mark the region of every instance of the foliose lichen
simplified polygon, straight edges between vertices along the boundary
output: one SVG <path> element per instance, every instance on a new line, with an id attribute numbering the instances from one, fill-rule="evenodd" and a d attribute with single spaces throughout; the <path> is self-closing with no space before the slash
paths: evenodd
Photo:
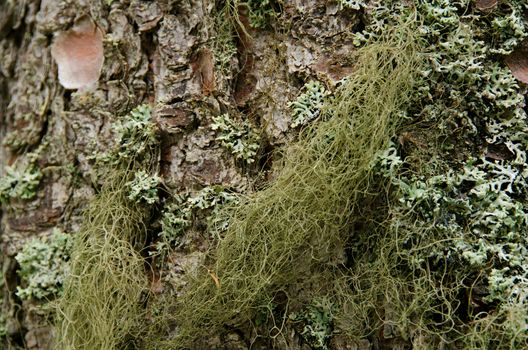
<path id="1" fill-rule="evenodd" d="M 424 54 L 424 63 L 421 69 L 422 80 L 413 103 L 409 110 L 409 118 L 435 129 L 429 133 L 434 140 L 443 139 L 436 149 L 428 151 L 441 166 L 433 168 L 425 160 L 422 167 L 410 162 L 425 145 L 419 146 L 415 152 L 395 143 L 379 155 L 376 165 L 377 172 L 388 180 L 394 187 L 398 204 L 392 210 L 392 224 L 400 227 L 426 227 L 438 237 L 435 242 L 419 237 L 419 233 L 407 238 L 403 246 L 410 251 L 409 262 L 417 271 L 430 263 L 440 267 L 446 260 L 450 268 L 450 278 L 465 278 L 486 286 L 478 298 L 486 312 L 479 315 L 470 315 L 477 325 L 486 320 L 491 325 L 485 336 L 471 345 L 488 346 L 507 341 L 517 345 L 521 341 L 522 320 L 509 319 L 512 307 L 528 311 L 528 269 L 528 241 L 523 233 L 528 225 L 528 188 L 525 180 L 528 175 L 526 152 L 528 145 L 525 88 L 519 84 L 502 61 L 502 57 L 512 52 L 528 34 L 528 19 L 522 14 L 528 5 L 521 1 L 508 1 L 485 15 L 474 8 L 472 1 L 435 0 L 416 3 L 416 16 L 420 23 L 419 32 L 428 47 Z M 391 23 L 396 23 L 398 13 L 406 10 L 401 4 L 388 2 L 375 2 L 376 6 L 370 13 L 371 24 L 357 39 L 360 44 L 375 38 Z M 499 327 L 503 333 L 489 333 Z M 419 246 L 422 240 L 429 242 L 425 247 Z"/>
<path id="2" fill-rule="evenodd" d="M 43 141 L 35 151 L 28 153 L 21 160 L 21 161 L 11 166 L 6 166 L 4 176 L 0 177 L 0 204 L 7 203 L 11 200 L 18 199 L 27 200 L 32 199 L 36 196 L 38 188 L 43 177 L 42 171 L 38 165 L 38 159 L 48 144 L 46 141 Z"/>
<path id="3" fill-rule="evenodd" d="M 323 84 L 317 81 L 309 81 L 303 88 L 304 92 L 298 96 L 295 100 L 289 103 L 288 105 L 292 110 L 292 121 L 289 127 L 294 128 L 305 125 L 319 117 L 328 97 L 330 93 L 324 86 Z"/>
<path id="4" fill-rule="evenodd" d="M 18 274 L 22 281 L 21 287 L 18 285 L 16 295 L 22 299 L 32 299 L 39 300 L 48 298 L 59 295 L 62 291 L 62 285 L 69 272 L 69 262 L 73 241 L 70 235 L 62 232 L 58 229 L 54 229 L 51 235 L 40 239 L 34 239 L 28 242 L 15 257 L 20 266 Z"/>
<path id="5" fill-rule="evenodd" d="M 356 10 L 360 10 L 360 9 L 365 7 L 366 5 L 366 1 L 360 0 L 338 0 L 338 3 L 343 7 L 352 9 Z"/>
<path id="6" fill-rule="evenodd" d="M 113 158 L 115 162 L 121 162 L 125 159 L 135 159 L 150 151 L 157 144 L 156 127 L 152 120 L 151 113 L 151 108 L 147 105 L 139 105 L 113 125 L 113 129 L 117 136 L 117 150 L 113 151 L 112 155 L 107 155 L 107 157 Z"/>
<path id="7" fill-rule="evenodd" d="M 237 195 L 227 190 L 222 186 L 208 186 L 194 193 L 191 192 L 173 196 L 173 198 L 165 204 L 160 221 L 161 223 L 161 228 L 156 245 L 157 253 L 162 253 L 181 244 L 180 240 L 183 235 L 194 223 L 205 217 L 205 221 L 212 232 L 218 233 L 223 231 L 227 228 L 228 222 L 226 218 L 221 214 L 221 209 L 226 206 L 238 203 L 239 199 Z"/>
<path id="8" fill-rule="evenodd" d="M 242 160 L 248 164 L 255 162 L 258 150 L 260 149 L 260 137 L 251 124 L 247 121 L 235 121 L 227 113 L 213 118 L 213 122 L 211 125 L 211 129 L 217 131 L 216 141 L 220 141 L 220 144 L 234 155 L 236 159 Z"/>
<path id="9" fill-rule="evenodd" d="M 300 323 L 304 325 L 301 334 L 306 341 L 311 345 L 313 349 L 328 350 L 329 348 L 329 341 L 332 335 L 333 329 L 333 313 L 337 307 L 327 298 L 314 299 L 315 300 L 303 310 L 299 312 L 290 314 L 290 319 L 295 323 Z"/>
<path id="10" fill-rule="evenodd" d="M 42 178 L 42 174 L 39 168 L 36 165 L 32 164 L 23 169 L 18 169 L 11 167 L 5 167 L 6 174 L 0 178 L 0 203 L 6 203 L 12 199 L 31 199 L 35 197 L 39 185 Z"/>
<path id="11" fill-rule="evenodd" d="M 149 204 L 153 204 L 157 202 L 159 198 L 158 195 L 158 188 L 161 182 L 161 178 L 156 175 L 152 175 L 147 172 L 143 170 L 140 170 L 134 174 L 134 179 L 126 184 L 129 188 L 128 198 L 133 201 L 139 202 L 143 202 Z"/>

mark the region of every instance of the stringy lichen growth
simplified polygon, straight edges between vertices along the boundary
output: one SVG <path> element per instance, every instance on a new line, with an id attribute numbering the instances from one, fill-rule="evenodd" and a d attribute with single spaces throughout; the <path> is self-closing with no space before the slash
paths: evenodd
<path id="1" fill-rule="evenodd" d="M 407 23 L 391 31 L 382 40 L 359 51 L 356 72 L 338 91 L 336 100 L 328 109 L 332 117 L 304 133 L 298 143 L 291 146 L 285 153 L 284 166 L 277 179 L 264 190 L 256 193 L 241 205 L 228 211 L 230 220 L 227 230 L 221 234 L 217 248 L 211 255 L 211 263 L 189 280 L 186 293 L 174 300 L 174 321 L 169 314 L 157 321 L 155 330 L 163 335 L 153 344 L 148 344 L 153 348 L 192 348 L 195 341 L 219 330 L 224 325 L 245 325 L 253 319 L 258 307 L 272 304 L 274 293 L 308 283 L 309 275 L 319 269 L 332 272 L 335 265 L 334 253 L 348 233 L 350 211 L 355 210 L 369 183 L 371 158 L 380 150 L 384 149 L 400 120 L 399 110 L 404 107 L 413 84 L 417 61 L 413 32 Z M 178 332 L 175 336 L 166 325 L 174 322 L 178 324 Z M 168 299 L 160 302 L 168 308 Z M 380 93 L 379 86 L 384 86 L 384 93 Z"/>
<path id="2" fill-rule="evenodd" d="M 82 227 L 75 237 L 70 266 L 71 272 L 64 284 L 64 294 L 56 301 L 55 346 L 61 349 L 106 349 L 137 348 L 144 337 L 146 311 L 142 302 L 149 293 L 145 268 L 145 261 L 141 253 L 145 248 L 150 205 L 144 205 L 157 201 L 152 190 L 151 181 L 147 181 L 148 186 L 140 186 L 140 190 L 133 193 L 133 200 L 129 199 L 131 186 L 138 177 L 142 179 L 154 177 L 158 170 L 159 151 L 155 125 L 150 116 L 150 107 L 143 105 L 134 109 L 117 123 L 116 128 L 118 138 L 116 147 L 102 158 L 98 169 L 102 174 L 102 186 L 85 211 Z"/>
<path id="3" fill-rule="evenodd" d="M 506 1 L 491 12 L 479 13 L 472 0 L 438 0 L 409 2 L 373 0 L 363 6 L 367 28 L 354 36 L 358 48 L 356 69 L 328 102 L 306 96 L 306 106 L 322 103 L 321 110 L 305 108 L 298 112 L 327 113 L 330 118 L 307 125 L 298 142 L 285 150 L 283 168 L 272 183 L 225 213 L 230 222 L 202 267 L 188 279 L 187 292 L 176 299 L 149 299 L 149 337 L 143 346 L 159 349 L 192 348 L 198 340 L 224 329 L 242 327 L 254 321 L 258 310 L 274 303 L 279 293 L 288 294 L 287 306 L 312 305 L 294 313 L 293 320 L 307 323 L 300 333 L 315 347 L 327 347 L 332 328 L 357 340 L 378 336 L 411 342 L 415 348 L 520 349 L 527 344 L 528 303 L 527 248 L 524 232 L 527 225 L 527 129 L 524 92 L 502 61 L 527 37 L 526 2 L 519 0 Z M 143 274 L 144 262 L 129 241 L 141 241 L 135 234 L 144 232 L 145 217 L 137 202 L 131 203 L 122 187 L 134 177 L 128 172 L 116 174 L 127 179 L 104 190 L 88 216 L 94 229 L 86 228 L 81 241 L 96 237 L 94 246 L 77 264 L 79 272 L 94 255 L 102 258 L 81 284 L 72 284 L 74 307 L 89 323 L 63 324 L 62 334 L 76 338 L 72 344 L 89 344 L 94 348 L 115 348 L 145 334 L 134 330 L 148 317 L 138 301 L 145 292 L 145 280 L 129 278 Z M 225 114 L 213 119 L 212 129 L 217 131 L 217 140 L 238 159 L 254 163 L 259 141 L 248 121 L 237 122 Z M 174 246 L 201 209 L 211 209 L 207 193 L 190 201 L 185 195 L 165 206 L 160 240 Z M 131 139 L 150 139 L 141 128 L 120 139 L 124 158 L 135 159 Z M 108 249 L 98 240 L 105 234 L 120 243 Z M 94 289 L 102 273 L 110 282 L 101 292 Z M 342 0 L 343 7 L 362 7 L 362 3 Z M 322 294 L 328 295 L 328 308 L 317 304 Z M 407 121 L 410 138 L 403 137 L 400 128 Z M 320 290 L 310 292 L 315 284 Z"/>
<path id="4" fill-rule="evenodd" d="M 404 339 L 409 333 L 420 334 L 420 344 L 428 349 L 453 344 L 470 349 L 497 348 L 517 349 L 527 344 L 528 276 L 525 267 L 528 261 L 528 243 L 522 233 L 527 226 L 528 191 L 524 180 L 528 174 L 526 151 L 528 145 L 524 90 L 498 56 L 508 54 L 527 36 L 527 19 L 521 14 L 528 6 L 524 1 L 509 1 L 483 16 L 473 8 L 473 1 L 438 0 L 417 3 L 418 34 L 425 45 L 423 64 L 420 68 L 422 77 L 408 110 L 413 121 L 423 123 L 426 127 L 409 131 L 410 139 L 403 138 L 379 154 L 375 167 L 377 173 L 391 182 L 393 196 L 383 232 L 371 235 L 373 241 L 378 242 L 379 251 L 371 244 L 368 259 L 360 259 L 346 283 L 356 286 L 355 293 L 344 292 L 341 297 L 344 312 L 338 316 L 338 325 L 356 337 L 363 337 L 376 325 Z M 371 42 L 397 23 L 406 6 L 400 2 L 377 2 L 369 14 L 370 25 L 356 37 L 358 44 Z M 367 316 L 382 308 L 386 313 L 383 320 Z M 351 250 L 359 254 L 364 250 L 360 245 Z M 376 303 L 375 299 L 384 300 L 383 304 Z"/>
<path id="5" fill-rule="evenodd" d="M 277 17 L 277 13 L 274 8 L 272 4 L 272 0 L 249 0 L 240 4 L 246 4 L 249 14 L 249 20 L 251 27 L 259 29 L 265 28 L 269 26 L 271 21 Z M 238 0 L 235 0 L 235 3 L 238 3 Z"/>

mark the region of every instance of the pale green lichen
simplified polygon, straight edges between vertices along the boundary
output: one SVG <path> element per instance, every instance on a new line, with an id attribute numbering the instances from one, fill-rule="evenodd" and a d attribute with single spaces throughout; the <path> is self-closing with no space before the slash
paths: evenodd
<path id="1" fill-rule="evenodd" d="M 107 154 L 97 157 L 95 167 L 102 175 L 98 184 L 97 193 L 84 211 L 83 221 L 74 238 L 70 267 L 71 273 L 67 276 L 61 296 L 53 303 L 55 314 L 54 343 L 51 347 L 59 349 L 118 349 L 139 344 L 145 328 L 146 312 L 143 301 L 149 294 L 146 273 L 147 263 L 143 254 L 147 249 L 148 234 L 147 229 L 151 219 L 151 208 L 148 202 L 155 202 L 157 198 L 153 183 L 158 182 L 153 174 L 157 174 L 160 155 L 155 123 L 151 119 L 149 106 L 141 105 L 119 119 L 115 126 L 116 144 Z"/>
<path id="2" fill-rule="evenodd" d="M 132 110 L 131 112 L 120 119 L 117 123 L 113 124 L 114 131 L 117 135 L 118 143 L 118 149 L 114 151 L 113 158 L 117 161 L 121 162 L 125 159 L 134 159 L 150 151 L 157 144 L 156 127 L 152 120 L 150 107 L 147 105 L 140 105 Z"/>
<path id="3" fill-rule="evenodd" d="M 333 106 L 335 115 L 330 122 L 308 132 L 300 145 L 289 150 L 283 171 L 276 182 L 242 207 L 208 264 L 186 294 L 176 301 L 178 333 L 163 327 L 165 340 L 173 340 L 167 334 L 177 333 L 174 347 L 183 347 L 203 333 L 246 324 L 261 304 L 270 305 L 277 291 L 289 291 L 291 286 L 308 280 L 307 275 L 325 269 L 332 277 L 326 285 L 339 285 L 342 291 L 334 290 L 340 310 L 333 313 L 330 308 L 312 304 L 302 318 L 306 324 L 300 333 L 315 347 L 326 347 L 333 327 L 362 338 L 381 333 L 385 325 L 417 348 L 461 347 L 470 349 L 521 348 L 526 344 L 528 242 L 524 236 L 527 225 L 527 139 L 523 89 L 496 55 L 510 53 L 526 35 L 526 19 L 519 14 L 527 7 L 524 1 L 509 1 L 482 17 L 474 7 L 474 1 L 431 0 L 408 6 L 409 2 L 376 0 L 365 7 L 367 29 L 356 36 L 356 45 L 370 45 L 390 32 L 392 45 L 383 44 L 361 58 L 358 70 Z M 198 211 L 211 209 L 212 202 L 206 194 L 179 198 L 166 207 L 161 220 L 162 236 L 172 246 L 191 225 Z M 253 163 L 258 147 L 249 122 L 235 122 L 226 114 L 213 119 L 218 141 L 238 158 Z M 402 116 L 419 129 L 429 143 L 395 142 L 387 149 L 388 138 L 394 136 Z M 401 18 L 410 18 L 412 36 L 401 29 Z M 347 267 L 333 255 L 347 249 Z M 405 54 L 408 44 L 419 46 L 419 53 Z M 378 161 L 369 167 L 373 154 L 381 150 Z M 433 153 L 439 165 L 429 164 Z M 493 147 L 506 148 L 493 155 Z"/>
<path id="4" fill-rule="evenodd" d="M 158 253 L 162 253 L 173 247 L 178 246 L 183 235 L 194 223 L 205 216 L 205 220 L 210 228 L 214 228 L 212 232 L 222 232 L 227 228 L 228 222 L 226 218 L 221 215 L 221 209 L 226 206 L 238 203 L 238 196 L 221 186 L 208 186 L 195 193 L 187 193 L 174 196 L 164 207 L 160 221 L 161 223 L 161 231 L 158 235 L 158 240 L 156 247 Z"/>
<path id="5" fill-rule="evenodd" d="M 126 184 L 129 188 L 128 198 L 133 201 L 140 202 L 144 202 L 148 204 L 155 204 L 158 200 L 158 188 L 161 182 L 161 178 L 156 175 L 152 175 L 143 170 L 140 170 L 134 174 L 134 179 Z"/>
<path id="6" fill-rule="evenodd" d="M 504 7 L 500 7 L 495 11 L 491 21 L 488 25 L 490 29 L 492 42 L 490 42 L 490 52 L 496 54 L 507 54 L 512 52 L 514 48 L 520 44 L 524 38 L 528 36 L 528 25 L 524 12 L 528 9 L 528 5 L 525 1 L 519 0 L 513 0 L 507 2 Z M 483 21 L 486 21 L 485 16 Z"/>
<path id="7" fill-rule="evenodd" d="M 382 276 L 412 273 L 413 279 L 386 279 L 381 298 L 392 294 L 392 303 L 400 306 L 398 315 L 411 315 L 396 322 L 403 338 L 409 331 L 408 325 L 414 315 L 420 315 L 420 322 L 415 327 L 428 336 L 428 347 L 435 347 L 434 339 L 441 338 L 443 344 L 463 343 L 464 348 L 517 348 L 526 342 L 526 317 L 520 315 L 527 310 L 528 280 L 528 241 L 523 233 L 528 225 L 528 197 L 526 151 L 528 145 L 524 87 L 519 84 L 497 54 L 508 54 L 528 35 L 527 18 L 521 14 L 527 5 L 524 1 L 507 1 L 485 15 L 476 10 L 473 1 L 434 0 L 415 3 L 419 35 L 425 46 L 420 80 L 406 117 L 425 126 L 416 132 L 425 140 L 407 141 L 403 138 L 380 154 L 375 166 L 376 172 L 392 184 L 394 200 L 390 207 L 389 218 L 384 225 L 388 233 L 382 241 L 383 253 L 377 260 L 371 260 L 360 270 L 360 276 L 369 267 L 377 266 L 380 270 L 372 273 Z M 358 45 L 371 42 L 398 23 L 398 16 L 410 10 L 400 1 L 373 1 L 367 12 L 368 26 L 355 38 Z M 382 267 L 393 258 L 406 267 Z M 354 301 L 352 310 L 362 310 L 360 301 Z M 412 290 L 406 290 L 401 283 L 410 283 Z M 378 293 L 373 289 L 365 288 L 365 294 Z M 471 288 L 478 285 L 478 296 Z M 469 300 L 456 295 L 470 295 Z M 440 320 L 432 327 L 432 319 Z M 431 287 L 439 293 L 429 293 Z"/>
<path id="8" fill-rule="evenodd" d="M 34 198 L 43 175 L 38 167 L 34 164 L 31 164 L 23 169 L 18 169 L 11 167 L 5 167 L 6 174 L 0 178 L 0 203 L 6 203 L 12 199 L 30 199 Z"/>
<path id="9" fill-rule="evenodd" d="M 6 338 L 7 334 L 6 317 L 1 311 L 0 314 L 0 341 L 2 341 Z"/>
<path id="10" fill-rule="evenodd" d="M 528 277 L 528 271 L 525 267 L 528 262 L 528 240 L 521 234 L 528 225 L 528 204 L 526 198 L 528 187 L 524 179 L 528 172 L 528 165 L 519 166 L 503 161 L 490 161 L 485 158 L 468 160 L 465 166 L 458 170 L 450 170 L 446 173 L 429 177 L 423 176 L 398 176 L 396 169 L 404 163 L 394 155 L 397 151 L 393 148 L 381 154 L 380 163 L 381 167 L 380 172 L 390 177 L 393 184 L 398 187 L 400 195 L 399 200 L 404 207 L 416 214 L 423 220 L 433 223 L 436 228 L 449 236 L 454 235 L 450 244 L 444 247 L 440 246 L 428 251 L 429 256 L 436 256 L 440 259 L 448 250 L 450 256 L 459 256 L 461 261 L 466 261 L 478 271 L 489 273 L 492 266 L 508 266 L 507 271 L 501 270 L 506 275 L 516 275 L 510 281 L 517 280 L 519 284 Z M 490 292 L 505 289 L 495 287 L 491 278 L 489 284 Z"/>
<path id="11" fill-rule="evenodd" d="M 21 268 L 17 271 L 22 283 L 17 288 L 16 295 L 22 299 L 44 299 L 59 295 L 62 291 L 62 285 L 69 272 L 69 262 L 72 246 L 72 238 L 67 234 L 55 229 L 52 234 L 41 239 L 34 239 L 28 242 L 19 253 L 15 257 Z"/>
<path id="12" fill-rule="evenodd" d="M 213 118 L 213 122 L 211 125 L 211 129 L 217 131 L 216 141 L 220 141 L 221 145 L 232 153 L 237 159 L 242 160 L 248 164 L 254 163 L 257 153 L 260 148 L 260 137 L 248 121 L 235 121 L 227 114 L 223 114 Z"/>
<path id="13" fill-rule="evenodd" d="M 315 300 L 302 311 L 297 313 L 290 314 L 290 319 L 295 323 L 299 323 L 303 324 L 303 328 L 301 334 L 306 341 L 314 349 L 326 350 L 330 349 L 329 345 L 329 341 L 332 335 L 333 329 L 333 314 L 337 307 L 327 298 L 321 298 Z"/>
<path id="14" fill-rule="evenodd" d="M 44 139 L 35 150 L 23 155 L 16 163 L 11 166 L 6 166 L 4 176 L 0 177 L 0 204 L 7 203 L 12 200 L 20 199 L 25 200 L 33 199 L 36 195 L 42 179 L 44 169 L 39 168 L 39 158 L 49 145 L 49 141 Z"/>
<path id="15" fill-rule="evenodd" d="M 462 168 L 453 168 L 444 173 L 431 176 L 425 175 L 403 175 L 397 171 L 405 162 L 398 157 L 395 146 L 381 154 L 378 164 L 378 172 L 389 178 L 398 190 L 401 208 L 394 208 L 399 226 L 414 225 L 420 222 L 434 230 L 438 236 L 443 238 L 438 242 L 430 243 L 425 247 L 411 243 L 419 238 L 407 237 L 407 248 L 412 252 L 409 256 L 409 262 L 418 269 L 428 262 L 440 263 L 446 259 L 450 262 L 453 276 L 473 273 L 486 281 L 487 289 L 482 300 L 497 314 L 509 313 L 510 303 L 514 301 L 517 308 L 528 309 L 525 298 L 519 299 L 519 295 L 528 295 L 528 240 L 523 233 L 528 225 L 528 186 L 524 180 L 528 174 L 528 164 L 519 160 L 525 160 L 526 143 L 522 143 L 520 148 L 510 148 L 513 153 L 522 149 L 523 154 L 514 157 L 510 160 L 490 160 L 485 157 L 468 159 Z M 512 327 L 518 321 L 514 319 L 500 327 Z M 520 330 L 510 329 L 511 333 Z M 489 318 L 488 322 L 496 322 Z"/>
<path id="16" fill-rule="evenodd" d="M 360 9 L 365 7 L 366 5 L 366 1 L 360 0 L 338 0 L 338 2 L 342 7 L 356 10 L 360 10 Z"/>
<path id="17" fill-rule="evenodd" d="M 112 128 L 116 136 L 117 144 L 115 148 L 110 153 L 94 154 L 91 158 L 104 162 L 110 162 L 115 164 L 122 163 L 128 160 L 136 159 L 148 153 L 155 148 L 158 143 L 156 132 L 157 128 L 152 119 L 150 106 L 146 105 L 139 105 L 127 114 L 119 119 L 116 123 L 112 124 Z"/>
<path id="18" fill-rule="evenodd" d="M 162 254 L 171 248 L 179 245 L 179 241 L 188 228 L 192 225 L 192 208 L 189 207 L 186 202 L 186 196 L 180 196 L 176 195 L 171 202 L 166 204 L 163 209 L 162 216 L 160 220 L 161 224 L 161 230 L 158 235 L 158 240 L 156 243 L 156 249 L 158 254 Z"/>
<path id="19" fill-rule="evenodd" d="M 295 101 L 289 103 L 288 107 L 292 109 L 292 121 L 289 127 L 294 128 L 305 125 L 319 117 L 324 106 L 327 98 L 330 94 L 330 92 L 326 90 L 323 84 L 317 81 L 309 81 L 303 88 L 304 92 L 297 97 Z"/>

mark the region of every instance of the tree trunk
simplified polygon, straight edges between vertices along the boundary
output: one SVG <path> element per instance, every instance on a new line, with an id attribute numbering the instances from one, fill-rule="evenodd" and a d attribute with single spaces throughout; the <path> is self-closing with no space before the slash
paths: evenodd
<path id="1" fill-rule="evenodd" d="M 151 1 L 107 0 L 85 1 L 24 0 L 16 1 L 2 0 L 0 8 L 0 174 L 6 175 L 9 168 L 24 174 L 33 166 L 42 175 L 37 180 L 38 184 L 4 200 L 1 211 L 2 319 L 0 325 L 0 339 L 4 339 L 3 349 L 50 349 L 51 328 L 39 307 L 43 301 L 19 298 L 16 290 L 22 283 L 17 273 L 19 266 L 14 256 L 33 238 L 49 236 L 54 228 L 73 234 L 80 229 L 84 209 L 94 195 L 98 182 L 93 155 L 109 150 L 114 144 L 112 123 L 142 102 L 150 105 L 161 135 L 160 169 L 164 184 L 172 194 L 218 185 L 243 193 L 251 191 L 255 184 L 272 175 L 274 151 L 296 135 L 290 128 L 291 112 L 288 103 L 297 96 L 304 82 L 316 78 L 331 88 L 351 71 L 352 33 L 362 25 L 358 11 L 342 8 L 336 1 L 300 0 L 273 1 L 258 15 L 248 13 L 248 7 L 241 6 L 235 11 L 225 11 L 225 2 L 210 0 L 167 0 Z M 57 66 L 51 55 L 52 43 L 59 33 L 69 30 L 77 21 L 88 15 L 103 32 L 104 62 L 101 75 L 95 87 L 83 91 L 65 90 L 58 81 Z M 260 148 L 255 162 L 249 165 L 222 148 L 211 125 L 212 118 L 226 113 L 237 121 L 248 122 L 260 136 Z M 239 335 L 234 333 L 222 340 L 211 340 L 210 348 L 247 349 Z M 202 236 L 190 238 L 193 248 L 181 253 L 180 260 L 206 249 Z M 305 349 L 300 345 L 290 345 L 292 349 Z"/>

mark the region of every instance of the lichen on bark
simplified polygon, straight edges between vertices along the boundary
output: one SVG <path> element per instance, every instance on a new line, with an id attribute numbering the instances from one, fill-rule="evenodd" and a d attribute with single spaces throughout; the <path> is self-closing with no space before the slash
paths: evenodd
<path id="1" fill-rule="evenodd" d="M 151 170 L 123 175 L 127 180 L 115 187 L 123 209 L 133 201 L 150 214 L 130 225 L 145 234 L 144 246 L 129 250 L 140 286 L 136 315 L 158 339 L 133 326 L 119 334 L 119 341 L 110 347 L 141 347 L 169 342 L 189 333 L 191 317 L 202 315 L 201 326 L 213 320 L 200 313 L 216 301 L 216 309 L 208 309 L 220 321 L 208 330 L 217 330 L 192 344 L 191 349 L 506 348 L 523 346 L 524 332 L 514 333 L 524 322 L 524 244 L 518 233 L 526 230 L 526 190 L 521 180 L 526 177 L 525 63 L 524 57 L 527 36 L 526 1 L 369 1 L 268 0 L 52 0 L 3 1 L 0 5 L 0 348 L 51 349 L 50 305 L 37 298 L 19 299 L 16 288 L 25 286 L 19 275 L 22 266 L 14 258 L 29 243 L 58 229 L 82 237 L 89 205 L 112 198 L 102 165 L 109 151 L 119 146 L 119 121 L 141 103 L 151 108 L 161 151 Z M 395 131 L 381 143 L 387 147 L 375 156 L 366 151 L 375 176 L 368 181 L 371 189 L 345 230 L 351 235 L 336 241 L 320 239 L 311 252 L 290 255 L 288 271 L 303 270 L 297 275 L 303 284 L 279 282 L 264 274 L 267 255 L 256 254 L 281 245 L 262 245 L 262 239 L 280 231 L 279 224 L 257 228 L 266 234 L 252 235 L 244 226 L 229 228 L 230 213 L 265 195 L 288 167 L 287 149 L 333 119 L 349 117 L 335 111 L 340 102 L 334 99 L 358 72 L 357 53 L 399 25 L 398 20 L 416 10 L 416 34 L 422 48 L 418 87 L 405 96 L 410 101 L 407 111 L 396 116 L 408 122 L 403 129 Z M 51 51 L 56 36 L 71 29 L 79 19 L 90 18 L 102 30 L 104 61 L 98 82 L 91 89 L 67 91 L 59 83 Z M 259 300 L 240 298 L 235 292 L 203 297 L 203 307 L 183 321 L 176 315 L 159 324 L 155 320 L 159 313 L 172 315 L 177 308 L 158 308 L 175 300 L 189 300 L 188 290 L 201 281 L 207 291 L 243 285 L 257 285 Z M 283 216 L 283 224 L 295 222 L 295 218 L 305 218 L 295 233 L 312 224 L 308 245 L 319 237 L 312 235 L 337 223 L 334 219 L 320 220 L 307 209 L 297 216 Z M 298 199 L 290 193 L 316 194 L 339 178 L 338 173 L 312 191 L 302 192 L 303 176 L 288 194 L 258 207 L 264 214 Z M 221 266 L 244 272 L 254 252 L 264 269 L 237 284 Z M 222 263 L 222 252 L 238 249 L 237 240 L 255 238 L 237 257 Z M 331 188 L 312 200 L 334 195 L 346 204 L 334 210 L 335 214 L 347 206 L 353 193 L 333 193 Z M 308 262 L 326 256 L 328 269 Z M 336 140 L 329 134 L 322 145 Z M 382 96 L 385 85 L 380 83 L 377 91 Z"/>

